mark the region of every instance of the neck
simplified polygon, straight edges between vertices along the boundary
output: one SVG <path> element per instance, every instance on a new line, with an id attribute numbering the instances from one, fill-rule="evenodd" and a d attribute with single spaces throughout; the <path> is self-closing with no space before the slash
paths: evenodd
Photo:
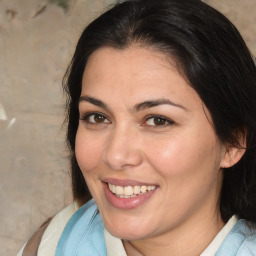
<path id="1" fill-rule="evenodd" d="M 131 241 L 123 241 L 124 247 L 126 251 L 128 256 L 153 256 L 158 255 L 165 256 L 169 255 L 190 256 L 197 256 L 201 254 L 208 246 L 217 234 L 222 228 L 225 225 L 220 216 L 220 213 L 216 214 L 216 211 L 215 214 L 205 214 L 205 218 L 194 218 L 193 220 L 189 221 L 174 229 L 159 236 L 141 240 Z"/>

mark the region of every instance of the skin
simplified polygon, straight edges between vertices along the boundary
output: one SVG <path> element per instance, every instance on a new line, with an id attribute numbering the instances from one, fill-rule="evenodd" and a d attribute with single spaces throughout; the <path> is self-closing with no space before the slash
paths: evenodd
<path id="1" fill-rule="evenodd" d="M 183 77 L 177 70 L 174 62 L 161 53 L 149 48 L 134 45 L 122 50 L 104 47 L 96 51 L 90 56 L 84 72 L 81 96 L 94 98 L 101 101 L 104 105 L 93 102 L 85 98 L 79 102 L 80 119 L 76 139 L 76 154 L 77 160 L 91 193 L 97 204 L 106 228 L 113 235 L 122 239 L 128 255 L 168 255 L 191 256 L 200 255 L 224 225 L 220 215 L 219 206 L 219 196 L 223 177 L 221 167 L 227 167 L 235 163 L 240 157 L 235 150 L 229 149 L 219 141 L 212 126 L 210 114 L 196 92 L 191 88 Z M 158 185 L 155 193 L 144 203 L 132 209 L 125 210 L 114 207 L 107 199 L 105 195 L 102 181 L 108 178 L 114 178 L 120 180 L 133 180 Z M 168 100 L 177 105 L 165 104 L 151 107 L 147 106 L 141 109 L 135 109 L 136 105 L 146 101 L 160 100 Z M 153 116 L 162 116 L 159 120 Z M 94 112 L 101 114 L 96 116 Z"/>

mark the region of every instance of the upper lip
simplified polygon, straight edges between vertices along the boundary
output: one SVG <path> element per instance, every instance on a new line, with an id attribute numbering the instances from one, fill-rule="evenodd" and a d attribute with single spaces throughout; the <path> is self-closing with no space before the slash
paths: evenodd
<path id="1" fill-rule="evenodd" d="M 156 186 L 156 184 L 143 182 L 129 179 L 123 179 L 109 178 L 105 178 L 107 179 L 103 179 L 102 182 L 109 183 L 113 185 L 120 186 L 124 186 L 122 187 L 129 186 L 144 186 L 142 185 L 149 186 Z"/>

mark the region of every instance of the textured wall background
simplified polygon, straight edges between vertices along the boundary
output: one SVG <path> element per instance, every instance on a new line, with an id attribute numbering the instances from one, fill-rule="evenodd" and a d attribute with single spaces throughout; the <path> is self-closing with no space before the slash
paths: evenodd
<path id="1" fill-rule="evenodd" d="M 52 215 L 69 203 L 71 199 L 70 182 L 68 174 L 69 169 L 62 125 L 64 117 L 64 100 L 62 95 L 61 80 L 74 49 L 77 40 L 84 26 L 115 0 L 0 0 L 0 167 L 0 225 L 0 255 L 15 255 L 22 244 L 31 234 L 47 217 Z M 214 6 L 228 16 L 240 30 L 252 52 L 256 55 L 256 0 L 206 0 L 206 2 Z"/>

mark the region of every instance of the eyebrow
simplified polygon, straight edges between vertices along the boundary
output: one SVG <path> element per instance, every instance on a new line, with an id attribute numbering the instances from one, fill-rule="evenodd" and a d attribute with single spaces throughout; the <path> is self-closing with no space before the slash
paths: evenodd
<path id="1" fill-rule="evenodd" d="M 150 100 L 140 103 L 136 104 L 134 108 L 135 111 L 142 111 L 142 110 L 154 107 L 161 105 L 169 105 L 180 108 L 184 110 L 188 110 L 185 107 L 179 104 L 175 103 L 172 101 L 168 99 L 157 99 L 155 100 Z"/>
<path id="2" fill-rule="evenodd" d="M 108 108 L 108 106 L 102 101 L 92 97 L 88 96 L 81 96 L 79 99 L 78 103 L 85 101 L 97 106 L 101 108 L 103 108 L 107 110 Z"/>
<path id="3" fill-rule="evenodd" d="M 148 100 L 141 103 L 136 104 L 132 109 L 133 112 L 138 112 L 143 110 L 161 105 L 170 105 L 175 107 L 180 108 L 184 110 L 188 110 L 185 107 L 172 101 L 168 99 L 163 99 L 165 98 L 161 99 Z M 78 103 L 85 101 L 104 109 L 109 110 L 108 106 L 102 101 L 98 99 L 88 96 L 81 96 L 79 99 Z"/>

